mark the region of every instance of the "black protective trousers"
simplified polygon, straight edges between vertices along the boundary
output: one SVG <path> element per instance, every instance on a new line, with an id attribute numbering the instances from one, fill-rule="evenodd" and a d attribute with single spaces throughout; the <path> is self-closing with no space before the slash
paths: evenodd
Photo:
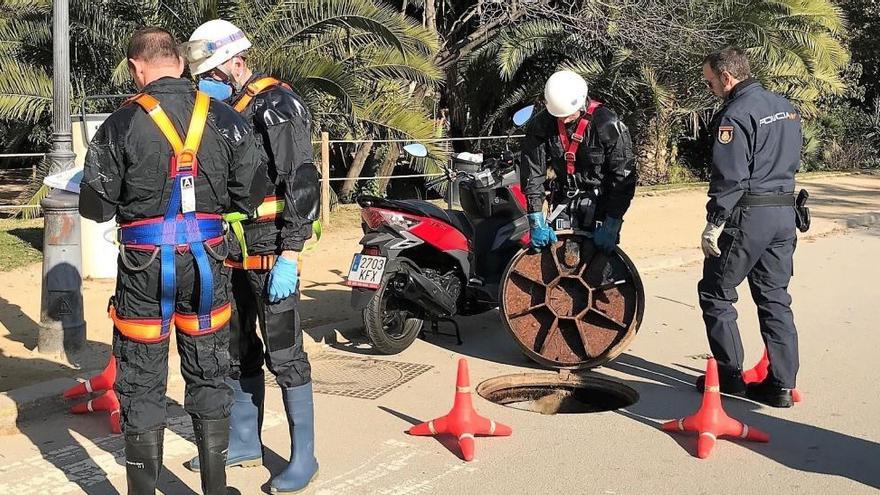
<path id="1" fill-rule="evenodd" d="M 264 361 L 280 387 L 289 388 L 303 385 L 311 381 L 311 369 L 308 357 L 303 347 L 303 336 L 298 309 L 300 294 L 299 289 L 291 296 L 276 303 L 269 303 L 267 293 L 270 271 L 263 271 L 234 269 L 232 275 L 232 312 L 230 346 L 231 368 L 230 377 L 236 380 L 262 374 Z M 260 333 L 256 332 L 259 321 Z"/>
<path id="2" fill-rule="evenodd" d="M 747 277 L 753 299 L 757 306 L 760 330 L 769 355 L 770 368 L 767 380 L 774 385 L 786 388 L 794 388 L 798 369 L 798 338 L 791 308 L 791 299 L 787 289 L 793 273 L 793 256 L 796 246 L 795 210 L 791 207 L 740 207 L 735 208 L 719 239 L 720 257 L 706 257 L 702 279 L 698 284 L 699 298 L 711 350 L 719 365 L 719 372 L 729 376 L 741 373 L 743 366 L 743 347 L 737 324 L 737 312 L 733 305 L 738 299 L 737 288 Z"/>
<path id="3" fill-rule="evenodd" d="M 169 338 L 157 343 L 143 343 L 128 338 L 114 327 L 113 352 L 117 360 L 117 378 L 114 387 L 121 405 L 121 424 L 125 434 L 138 434 L 164 428 L 166 424 L 166 394 L 168 371 Z M 184 409 L 194 418 L 204 420 L 222 419 L 228 417 L 232 406 L 232 389 L 224 382 L 229 370 L 229 325 L 217 331 L 202 336 L 191 336 L 179 331 L 174 335 L 181 363 L 181 373 L 185 381 Z M 161 287 L 160 264 L 158 258 L 142 269 L 133 270 L 120 261 L 118 263 L 117 286 L 112 302 L 119 316 L 125 318 L 156 318 L 161 315 L 160 300 Z M 193 255 L 187 251 L 176 255 L 176 310 L 182 313 L 195 313 L 198 307 L 198 275 Z M 229 302 L 229 269 L 216 259 L 210 258 L 213 276 L 213 306 L 218 307 Z M 151 252 L 131 250 L 124 252 L 129 265 L 139 268 L 150 260 Z"/>

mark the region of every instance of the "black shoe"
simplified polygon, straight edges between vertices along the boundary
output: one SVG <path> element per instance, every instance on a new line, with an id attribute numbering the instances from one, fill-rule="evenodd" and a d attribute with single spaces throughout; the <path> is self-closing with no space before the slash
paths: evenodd
<path id="1" fill-rule="evenodd" d="M 742 376 L 722 376 L 719 377 L 720 389 L 721 393 L 732 395 L 736 395 L 741 394 L 746 391 L 746 386 L 741 377 Z M 696 389 L 701 393 L 703 393 L 705 388 L 705 375 L 702 375 L 697 378 L 695 385 Z"/>
<path id="2" fill-rule="evenodd" d="M 781 408 L 789 408 L 793 406 L 792 389 L 784 388 L 765 382 L 760 383 L 749 384 L 746 391 L 746 396 L 750 399 L 772 407 Z"/>

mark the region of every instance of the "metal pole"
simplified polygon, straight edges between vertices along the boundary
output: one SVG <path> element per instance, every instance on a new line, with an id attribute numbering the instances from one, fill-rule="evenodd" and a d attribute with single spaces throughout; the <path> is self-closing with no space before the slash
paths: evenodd
<path id="1" fill-rule="evenodd" d="M 321 173 L 322 177 L 321 188 L 321 220 L 324 227 L 330 226 L 330 163 L 329 134 L 326 132 L 321 132 Z"/>
<path id="2" fill-rule="evenodd" d="M 38 352 L 69 357 L 84 346 L 86 325 L 83 316 L 81 261 L 80 217 L 78 213 L 78 195 L 57 189 L 41 202 L 44 214 L 43 273 L 40 324 L 38 343 Z M 52 162 L 51 173 L 57 173 L 74 167 L 75 154 L 73 154 L 70 113 L 70 98 L 68 0 L 53 0 L 53 118 L 52 151 L 47 155 Z"/>

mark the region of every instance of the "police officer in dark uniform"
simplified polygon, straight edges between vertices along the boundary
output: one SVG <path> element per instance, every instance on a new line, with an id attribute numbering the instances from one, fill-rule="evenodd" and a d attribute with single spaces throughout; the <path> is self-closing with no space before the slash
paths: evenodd
<path id="1" fill-rule="evenodd" d="M 550 77 L 545 86 L 545 109 L 534 116 L 527 124 L 521 149 L 522 153 L 520 176 L 523 191 L 528 201 L 531 247 L 539 248 L 557 241 L 553 226 L 558 230 L 571 228 L 584 231 L 592 231 L 595 245 L 605 252 L 612 252 L 618 243 L 624 215 L 629 207 L 635 191 L 637 176 L 629 131 L 612 110 L 589 98 L 587 84 L 582 77 L 572 71 L 558 71 Z M 554 226 L 549 225 L 544 215 L 545 185 L 548 177 L 548 161 L 556 178 L 552 182 L 550 203 L 554 210 Z"/>
<path id="2" fill-rule="evenodd" d="M 705 82 L 715 95 L 725 100 L 712 122 L 713 141 L 713 159 L 707 209 L 707 224 L 702 237 L 702 248 L 706 256 L 702 279 L 697 286 L 711 350 L 718 363 L 722 392 L 734 394 L 746 391 L 748 398 L 776 407 L 790 407 L 798 366 L 798 341 L 787 289 L 793 270 L 793 256 L 796 244 L 795 182 L 794 175 L 799 166 L 802 143 L 801 120 L 797 110 L 784 98 L 766 90 L 750 74 L 749 63 L 743 52 L 736 48 L 725 48 L 706 56 L 703 67 Z M 742 380 L 743 350 L 737 323 L 737 313 L 733 306 L 738 297 L 736 289 L 747 278 L 757 306 L 761 332 L 768 352 L 770 364 L 769 375 L 764 382 L 746 387 Z M 702 376 L 697 384 L 698 390 L 703 388 Z"/>
<path id="3" fill-rule="evenodd" d="M 303 347 L 303 335 L 298 312 L 298 256 L 312 233 L 312 224 L 317 219 L 319 204 L 319 174 L 313 162 L 311 114 L 301 99 L 287 84 L 273 78 L 253 73 L 248 66 L 246 52 L 252 45 L 239 28 L 225 20 L 211 20 L 197 27 L 186 46 L 192 74 L 200 78 L 199 87 L 221 99 L 225 99 L 251 123 L 263 146 L 264 158 L 268 165 L 268 175 L 262 178 L 271 194 L 259 207 L 255 216 L 232 226 L 238 237 L 231 261 L 235 269 L 232 276 L 233 310 L 231 352 L 232 366 L 229 382 L 235 392 L 228 466 L 254 466 L 262 464 L 260 429 L 265 392 L 263 365 L 264 359 L 282 391 L 291 437 L 291 455 L 289 465 L 271 480 L 272 493 L 288 493 L 304 489 L 317 473 L 318 464 L 314 454 L 314 420 L 310 364 Z M 198 459 L 192 459 L 189 468 L 199 469 Z M 199 49 L 207 43 L 210 50 Z M 257 320 L 262 335 L 257 333 Z"/>
<path id="4" fill-rule="evenodd" d="M 116 217 L 121 245 L 116 290 L 110 304 L 110 315 L 114 322 L 113 350 L 118 366 L 115 390 L 121 403 L 121 422 L 124 435 L 128 494 L 154 494 L 162 462 L 162 442 L 165 425 L 168 352 L 170 330 L 175 327 L 182 374 L 186 383 L 184 408 L 191 416 L 202 467 L 202 489 L 205 494 L 226 494 L 225 466 L 232 392 L 224 380 L 229 371 L 228 294 L 229 270 L 223 266 L 225 230 L 220 214 L 230 211 L 252 212 L 265 193 L 262 183 L 254 183 L 254 176 L 266 174 L 259 150 L 248 123 L 230 107 L 195 91 L 191 82 L 180 78 L 184 68 L 173 35 L 160 28 L 143 28 L 132 35 L 127 51 L 129 70 L 141 93 L 108 117 L 91 141 L 85 161 L 79 208 L 82 216 L 102 223 Z"/>

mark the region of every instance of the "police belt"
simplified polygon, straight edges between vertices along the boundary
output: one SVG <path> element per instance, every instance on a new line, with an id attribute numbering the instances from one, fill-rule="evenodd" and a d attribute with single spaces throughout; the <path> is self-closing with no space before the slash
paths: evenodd
<path id="1" fill-rule="evenodd" d="M 748 207 L 795 207 L 795 196 L 791 193 L 785 193 L 783 194 L 767 194 L 763 195 L 749 194 L 744 194 L 743 196 L 737 204 L 737 206 Z"/>

